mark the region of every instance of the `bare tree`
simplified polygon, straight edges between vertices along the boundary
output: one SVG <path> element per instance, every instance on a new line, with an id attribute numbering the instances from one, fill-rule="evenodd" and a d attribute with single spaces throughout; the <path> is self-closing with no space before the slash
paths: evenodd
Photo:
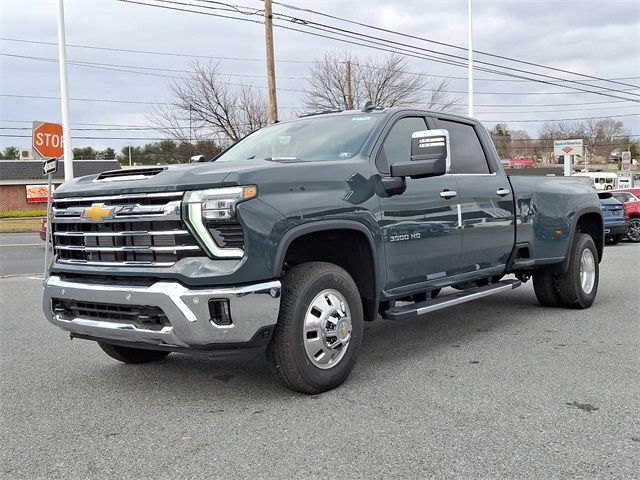
<path id="1" fill-rule="evenodd" d="M 158 129 L 178 141 L 189 142 L 206 138 L 220 138 L 227 141 L 235 142 L 266 124 L 268 116 L 268 107 L 266 99 L 252 86 L 243 84 L 237 85 L 230 83 L 229 78 L 220 73 L 217 62 L 203 63 L 195 62 L 191 73 L 183 80 L 172 81 L 169 87 L 174 100 L 172 104 L 156 106 L 149 112 L 149 119 Z"/>
<path id="2" fill-rule="evenodd" d="M 400 106 L 410 106 L 443 111 L 455 109 L 460 103 L 460 99 L 452 97 L 447 91 L 447 81 L 431 81 L 426 73 L 411 73 L 406 59 L 399 55 L 393 54 L 381 59 L 368 58 L 361 61 L 356 56 L 346 53 L 329 52 L 311 66 L 308 75 L 308 83 L 304 99 L 306 109 L 315 111 L 322 110 L 343 110 L 349 107 L 349 86 L 346 79 L 351 78 L 351 90 L 354 106 L 369 100 L 375 105 L 387 107 Z M 350 67 L 350 76 L 347 72 Z"/>

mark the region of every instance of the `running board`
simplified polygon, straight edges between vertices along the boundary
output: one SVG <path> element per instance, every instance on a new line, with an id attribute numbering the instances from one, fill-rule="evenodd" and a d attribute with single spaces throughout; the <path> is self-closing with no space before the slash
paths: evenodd
<path id="1" fill-rule="evenodd" d="M 387 310 L 382 314 L 382 318 L 388 320 L 398 320 L 411 319 L 430 312 L 460 304 L 504 291 L 511 290 L 521 286 L 520 280 L 506 280 L 475 288 L 462 291 L 439 298 L 411 304 L 403 307 L 394 307 Z"/>

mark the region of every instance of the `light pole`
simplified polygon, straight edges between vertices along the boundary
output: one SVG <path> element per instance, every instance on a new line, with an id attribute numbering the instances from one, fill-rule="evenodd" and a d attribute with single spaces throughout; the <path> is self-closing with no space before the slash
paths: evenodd
<path id="1" fill-rule="evenodd" d="M 63 136 L 63 152 L 65 181 L 71 180 L 74 176 L 73 173 L 73 153 L 71 145 L 69 110 L 68 87 L 66 57 L 66 46 L 64 16 L 64 7 L 63 0 L 58 0 L 58 32 L 59 66 L 61 101 Z"/>
<path id="2" fill-rule="evenodd" d="M 473 117 L 474 113 L 474 109 L 473 105 L 474 103 L 473 92 L 473 40 L 472 17 L 472 0 L 468 0 L 468 100 L 469 116 Z"/>

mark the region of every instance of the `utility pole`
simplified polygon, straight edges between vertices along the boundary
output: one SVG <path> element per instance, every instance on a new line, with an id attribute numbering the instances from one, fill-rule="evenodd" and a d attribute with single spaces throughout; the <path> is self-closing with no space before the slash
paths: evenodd
<path id="1" fill-rule="evenodd" d="M 468 100 L 469 116 L 473 118 L 474 112 L 474 106 L 473 83 L 473 41 L 472 18 L 472 0 L 468 0 Z"/>
<path id="2" fill-rule="evenodd" d="M 269 104 L 269 123 L 276 123 L 278 120 L 276 91 L 275 68 L 273 41 L 273 28 L 272 5 L 272 0 L 264 0 L 265 7 L 264 11 L 265 25 L 266 54 Z"/>
<path id="3" fill-rule="evenodd" d="M 347 59 L 346 64 L 346 106 L 347 110 L 351 110 L 354 108 L 353 103 L 352 82 L 351 61 Z"/>
<path id="4" fill-rule="evenodd" d="M 131 168 L 132 164 L 131 147 L 131 145 L 128 146 L 128 151 L 129 165 Z"/>
<path id="5" fill-rule="evenodd" d="M 73 153 L 71 145 L 71 141 L 69 111 L 68 84 L 67 75 L 66 52 L 65 26 L 64 21 L 64 7 L 63 0 L 58 0 L 58 32 L 59 68 L 61 99 L 62 122 L 63 132 L 63 153 L 65 181 L 73 179 Z"/>

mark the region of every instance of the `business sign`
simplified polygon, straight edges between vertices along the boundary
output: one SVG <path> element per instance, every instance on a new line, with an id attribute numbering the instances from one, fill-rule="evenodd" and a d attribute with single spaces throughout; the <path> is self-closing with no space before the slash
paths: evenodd
<path id="1" fill-rule="evenodd" d="M 26 193 L 26 199 L 27 203 L 45 203 L 48 201 L 49 193 L 49 189 L 47 185 L 25 185 Z M 56 188 L 52 186 L 52 192 Z"/>
<path id="2" fill-rule="evenodd" d="M 57 172 L 58 166 L 58 162 L 57 158 L 51 158 L 53 159 L 48 159 L 43 162 L 43 175 L 51 175 Z"/>
<path id="3" fill-rule="evenodd" d="M 554 141 L 554 156 L 561 157 L 567 155 L 578 155 L 583 156 L 583 151 L 584 145 L 582 139 L 574 139 L 572 140 L 560 140 Z"/>
<path id="4" fill-rule="evenodd" d="M 61 124 L 41 122 L 33 122 L 32 139 L 32 145 L 35 152 L 43 158 L 61 158 L 63 155 L 63 132 Z"/>
<path id="5" fill-rule="evenodd" d="M 621 170 L 624 171 L 630 171 L 631 161 L 631 155 L 630 151 L 623 151 L 621 155 Z"/>

